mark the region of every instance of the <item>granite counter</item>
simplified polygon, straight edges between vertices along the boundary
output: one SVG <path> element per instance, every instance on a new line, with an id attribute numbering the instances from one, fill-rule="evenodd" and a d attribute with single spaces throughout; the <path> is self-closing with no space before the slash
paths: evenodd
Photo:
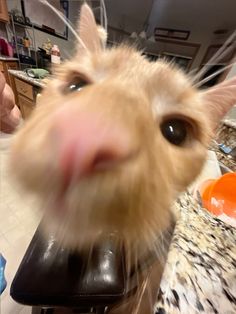
<path id="1" fill-rule="evenodd" d="M 176 225 L 165 268 L 163 275 L 156 305 L 155 314 L 188 314 L 203 313 L 236 314 L 236 229 L 218 219 L 202 208 L 193 198 L 190 194 L 186 193 L 179 198 L 175 205 L 175 209 L 180 212 L 180 217 Z"/>
<path id="2" fill-rule="evenodd" d="M 0 55 L 0 61 L 17 61 L 20 59 L 17 58 L 5 56 Z"/>
<path id="3" fill-rule="evenodd" d="M 9 70 L 9 73 L 16 77 L 29 83 L 32 85 L 37 86 L 41 88 L 44 88 L 46 86 L 45 82 L 41 79 L 37 79 L 29 77 L 26 72 L 18 70 Z"/>

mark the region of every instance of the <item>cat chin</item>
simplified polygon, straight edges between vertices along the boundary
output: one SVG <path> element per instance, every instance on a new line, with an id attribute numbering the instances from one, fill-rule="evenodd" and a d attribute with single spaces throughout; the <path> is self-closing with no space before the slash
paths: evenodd
<path id="1" fill-rule="evenodd" d="M 166 216 L 159 225 L 144 223 L 145 218 L 144 216 L 142 221 L 137 222 L 140 226 L 137 231 L 132 222 L 119 228 L 115 228 L 105 224 L 96 226 L 89 221 L 86 225 L 85 219 L 78 220 L 78 217 L 74 217 L 71 214 L 71 221 L 68 220 L 68 215 L 60 215 L 60 213 L 46 211 L 42 225 L 42 233 L 47 239 L 52 238 L 57 242 L 58 246 L 74 252 L 81 252 L 89 250 L 98 244 L 102 243 L 110 237 L 115 238 L 116 243 L 124 245 L 128 251 L 135 252 L 136 257 L 144 254 L 150 250 L 155 249 L 158 238 L 168 230 L 173 217 L 170 212 L 166 210 Z"/>
<path id="2" fill-rule="evenodd" d="M 85 250 L 90 248 L 97 243 L 102 234 L 100 230 L 95 230 L 91 228 L 86 228 L 82 225 L 78 224 L 78 228 L 72 227 L 70 224 L 66 225 L 59 221 L 54 217 L 46 215 L 43 220 L 41 224 L 41 231 L 44 237 L 48 239 L 50 238 L 55 240 L 57 242 L 59 247 L 63 247 L 69 250 L 80 251 Z"/>

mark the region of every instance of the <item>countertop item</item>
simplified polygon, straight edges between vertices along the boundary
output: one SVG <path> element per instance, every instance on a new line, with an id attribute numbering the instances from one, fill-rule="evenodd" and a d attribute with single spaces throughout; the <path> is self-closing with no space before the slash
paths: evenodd
<path id="1" fill-rule="evenodd" d="M 201 172 L 190 186 L 189 185 L 189 189 L 195 196 L 197 189 L 198 191 L 199 187 L 202 183 L 203 182 L 209 179 L 215 179 L 221 176 L 221 171 L 216 154 L 214 151 L 208 150 L 207 155 L 207 159 L 203 168 Z"/>
<path id="2" fill-rule="evenodd" d="M 155 314 L 188 314 L 203 313 L 236 314 L 236 229 L 216 218 L 200 206 L 189 193 L 184 193 L 175 204 L 175 209 L 179 212 L 180 216 L 176 225 L 165 268 L 157 300 Z"/>
<path id="3" fill-rule="evenodd" d="M 12 45 L 5 39 L 4 38 L 0 38 L 0 53 L 1 51 L 0 55 L 1 55 L 5 56 L 10 57 L 12 58 L 14 54 Z"/>
<path id="4" fill-rule="evenodd" d="M 36 68 L 38 69 L 27 69 L 26 72 L 29 77 L 33 78 L 42 79 L 46 77 L 46 76 L 50 74 L 49 73 L 47 70 L 40 68 Z"/>
<path id="5" fill-rule="evenodd" d="M 0 56 L 0 61 L 18 61 L 18 58 L 16 58 L 5 56 Z"/>
<path id="6" fill-rule="evenodd" d="M 4 270 L 5 272 L 6 261 L 4 257 L 3 257 L 1 253 L 0 254 L 0 296 L 6 287 L 7 283 L 5 277 Z"/>
<path id="7" fill-rule="evenodd" d="M 122 247 L 117 246 L 117 239 L 114 234 L 107 235 L 100 244 L 95 246 L 87 251 L 77 253 L 73 253 L 69 250 L 59 245 L 57 238 L 53 232 L 49 233 L 47 237 L 43 236 L 39 226 L 33 237 L 15 276 L 11 285 L 10 293 L 13 299 L 19 303 L 33 306 L 38 304 L 41 307 L 72 307 L 81 309 L 76 313 L 92 313 L 88 310 L 81 311 L 83 307 L 88 308 L 106 307 L 107 306 L 121 300 L 126 294 L 125 284 L 127 279 L 124 264 L 124 260 L 125 256 Z M 104 313 L 102 310 L 98 313 Z M 91 262 L 88 264 L 89 258 Z"/>
<path id="8" fill-rule="evenodd" d="M 236 119 L 233 119 L 227 118 L 223 120 L 223 122 L 225 125 L 230 127 L 236 130 Z"/>
<path id="9" fill-rule="evenodd" d="M 216 137 L 216 142 L 218 143 L 222 143 L 228 147 L 232 148 L 236 147 L 236 120 L 234 119 L 225 119 L 222 124 L 218 130 Z M 218 161 L 222 163 L 227 167 L 233 171 L 236 172 L 236 160 L 235 160 L 229 155 L 227 155 L 220 151 L 217 144 L 213 142 L 211 148 L 213 150 L 214 150 L 217 156 Z"/>
<path id="10" fill-rule="evenodd" d="M 18 70 L 9 70 L 9 73 L 16 77 L 25 81 L 31 84 L 39 87 L 43 88 L 47 85 L 40 79 L 37 79 L 29 77 L 26 73 L 26 72 Z"/>
<path id="11" fill-rule="evenodd" d="M 203 206 L 211 212 L 217 216 L 219 216 L 224 213 L 230 217 L 234 218 L 236 223 L 236 192 L 235 194 L 236 188 L 236 173 L 232 172 L 233 173 L 227 173 L 220 177 L 216 179 L 208 180 L 203 182 L 199 190 L 202 200 Z"/>

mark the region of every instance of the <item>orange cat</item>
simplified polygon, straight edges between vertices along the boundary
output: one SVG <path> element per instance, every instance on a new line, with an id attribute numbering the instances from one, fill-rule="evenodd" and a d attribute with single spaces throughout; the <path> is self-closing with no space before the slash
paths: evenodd
<path id="1" fill-rule="evenodd" d="M 128 251 L 132 249 L 138 257 L 146 251 L 155 246 L 156 239 L 168 228 L 171 221 L 170 207 L 177 195 L 184 190 L 199 173 L 205 160 L 208 145 L 218 123 L 223 116 L 236 101 L 236 78 L 205 91 L 198 91 L 181 71 L 162 61 L 150 62 L 135 49 L 127 46 L 122 46 L 106 49 L 92 12 L 87 5 L 82 5 L 79 26 L 80 39 L 75 57 L 61 65 L 54 77 L 45 89 L 33 114 L 16 136 L 12 149 L 11 163 L 14 174 L 20 184 L 37 195 L 45 210 L 47 224 L 46 228 L 54 229 L 58 237 L 64 245 L 77 249 L 95 242 L 103 233 L 115 231 L 126 245 Z M 141 314 L 150 313 L 151 308 L 139 310 Z"/>

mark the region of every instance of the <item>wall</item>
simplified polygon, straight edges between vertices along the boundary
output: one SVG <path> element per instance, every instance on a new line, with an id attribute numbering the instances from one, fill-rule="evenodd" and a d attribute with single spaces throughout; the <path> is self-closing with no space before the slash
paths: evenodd
<path id="1" fill-rule="evenodd" d="M 7 39 L 7 33 L 5 24 L 6 23 L 0 22 L 0 37 L 6 39 Z"/>
<path id="2" fill-rule="evenodd" d="M 235 17 L 236 7 L 236 0 L 191 0 L 118 0 L 105 0 L 109 25 L 129 33 L 135 32 L 139 33 L 143 29 L 147 30 L 148 37 L 153 35 L 155 27 L 162 27 L 187 30 L 191 32 L 189 39 L 181 42 L 200 44 L 201 46 L 195 59 L 192 65 L 192 69 L 200 65 L 209 45 L 214 44 L 223 44 L 231 32 L 236 29 L 236 21 Z M 154 53 L 160 49 L 160 43 L 152 42 L 148 41 L 144 42 L 141 41 L 141 45 L 144 45 L 146 49 Z M 220 36 L 214 35 L 214 31 L 218 29 L 229 29 L 228 33 Z M 122 38 L 123 34 L 118 32 L 118 37 L 115 33 L 113 38 Z M 173 50 L 177 50 L 177 45 L 173 45 Z"/>
<path id="3" fill-rule="evenodd" d="M 231 69 L 228 74 L 226 78 L 227 79 L 231 78 L 235 76 L 236 76 L 236 63 Z"/>
<path id="4" fill-rule="evenodd" d="M 73 53 L 75 49 L 75 43 L 74 37 L 69 30 L 69 35 L 68 40 L 65 40 L 46 33 L 39 30 L 35 30 L 35 35 L 36 47 L 42 47 L 42 44 L 49 38 L 53 44 L 57 44 L 59 46 L 61 53 L 62 58 L 66 58 L 70 57 Z M 75 23 L 79 11 L 80 3 L 79 1 L 70 1 L 69 4 L 69 18 L 73 24 L 74 23 Z M 21 12 L 21 8 L 20 1 L 18 0 L 7 0 L 8 10 L 11 11 L 11 9 L 17 9 Z M 29 31 L 29 35 L 32 37 L 33 35 L 31 31 Z M 47 10 L 49 9 L 45 7 L 46 11 Z"/>
<path id="5" fill-rule="evenodd" d="M 186 29 L 192 31 L 187 42 L 192 43 L 201 44 L 200 49 L 192 65 L 192 69 L 199 66 L 204 56 L 209 45 L 219 43 L 223 43 L 232 30 L 236 29 L 236 21 L 235 17 L 236 5 L 236 0 L 196 0 L 194 1 L 183 0 L 105 0 L 109 25 L 130 33 L 134 31 L 138 32 L 147 26 L 147 32 L 149 36 L 153 35 L 154 27 L 163 27 L 181 29 Z M 36 29 L 35 34 L 37 46 L 41 46 L 49 37 L 54 43 L 59 45 L 63 57 L 67 57 L 74 52 L 75 40 L 72 34 L 69 31 L 69 40 L 67 41 L 53 36 L 37 30 Z M 69 18 L 74 24 L 77 18 L 81 1 L 75 0 L 69 0 Z M 20 0 L 8 0 L 8 5 L 9 9 L 16 8 L 20 9 Z M 153 52 L 158 51 L 158 44 L 154 42 L 143 43 L 147 48 Z M 217 29 L 223 28 L 229 29 L 229 32 L 221 37 L 214 35 L 213 32 Z M 92 0 L 92 3 L 95 7 L 100 2 Z"/>
<path id="6" fill-rule="evenodd" d="M 65 59 L 69 58 L 72 53 L 74 49 L 74 41 L 70 38 L 67 40 L 61 39 L 52 35 L 48 34 L 38 30 L 35 30 L 35 35 L 36 47 L 42 47 L 42 45 L 48 38 L 51 40 L 52 44 L 57 44 L 60 50 L 62 58 L 66 58 Z M 33 34 L 31 30 L 29 32 L 31 38 L 33 38 Z"/>
<path id="7" fill-rule="evenodd" d="M 236 104 L 226 116 L 226 118 L 230 119 L 234 119 L 236 122 Z"/>
<path id="8" fill-rule="evenodd" d="M 199 0 L 195 1 L 183 0 L 154 0 L 152 10 L 149 21 L 148 34 L 152 35 L 155 27 L 163 27 L 177 29 L 190 30 L 191 33 L 188 42 L 201 44 L 201 47 L 196 58 L 192 65 L 192 69 L 198 66 L 203 58 L 209 45 L 212 44 L 224 42 L 226 38 L 236 27 L 235 11 L 236 11 L 236 0 Z M 212 33 L 218 29 L 228 29 L 231 31 L 223 37 L 217 37 Z"/>
<path id="9" fill-rule="evenodd" d="M 152 5 L 153 0 L 118 0 L 120 1 L 114 0 L 106 0 L 105 2 L 107 14 L 108 21 L 109 25 L 115 28 L 121 29 L 124 31 L 131 33 L 134 31 L 139 32 L 143 30 L 148 19 Z"/>

